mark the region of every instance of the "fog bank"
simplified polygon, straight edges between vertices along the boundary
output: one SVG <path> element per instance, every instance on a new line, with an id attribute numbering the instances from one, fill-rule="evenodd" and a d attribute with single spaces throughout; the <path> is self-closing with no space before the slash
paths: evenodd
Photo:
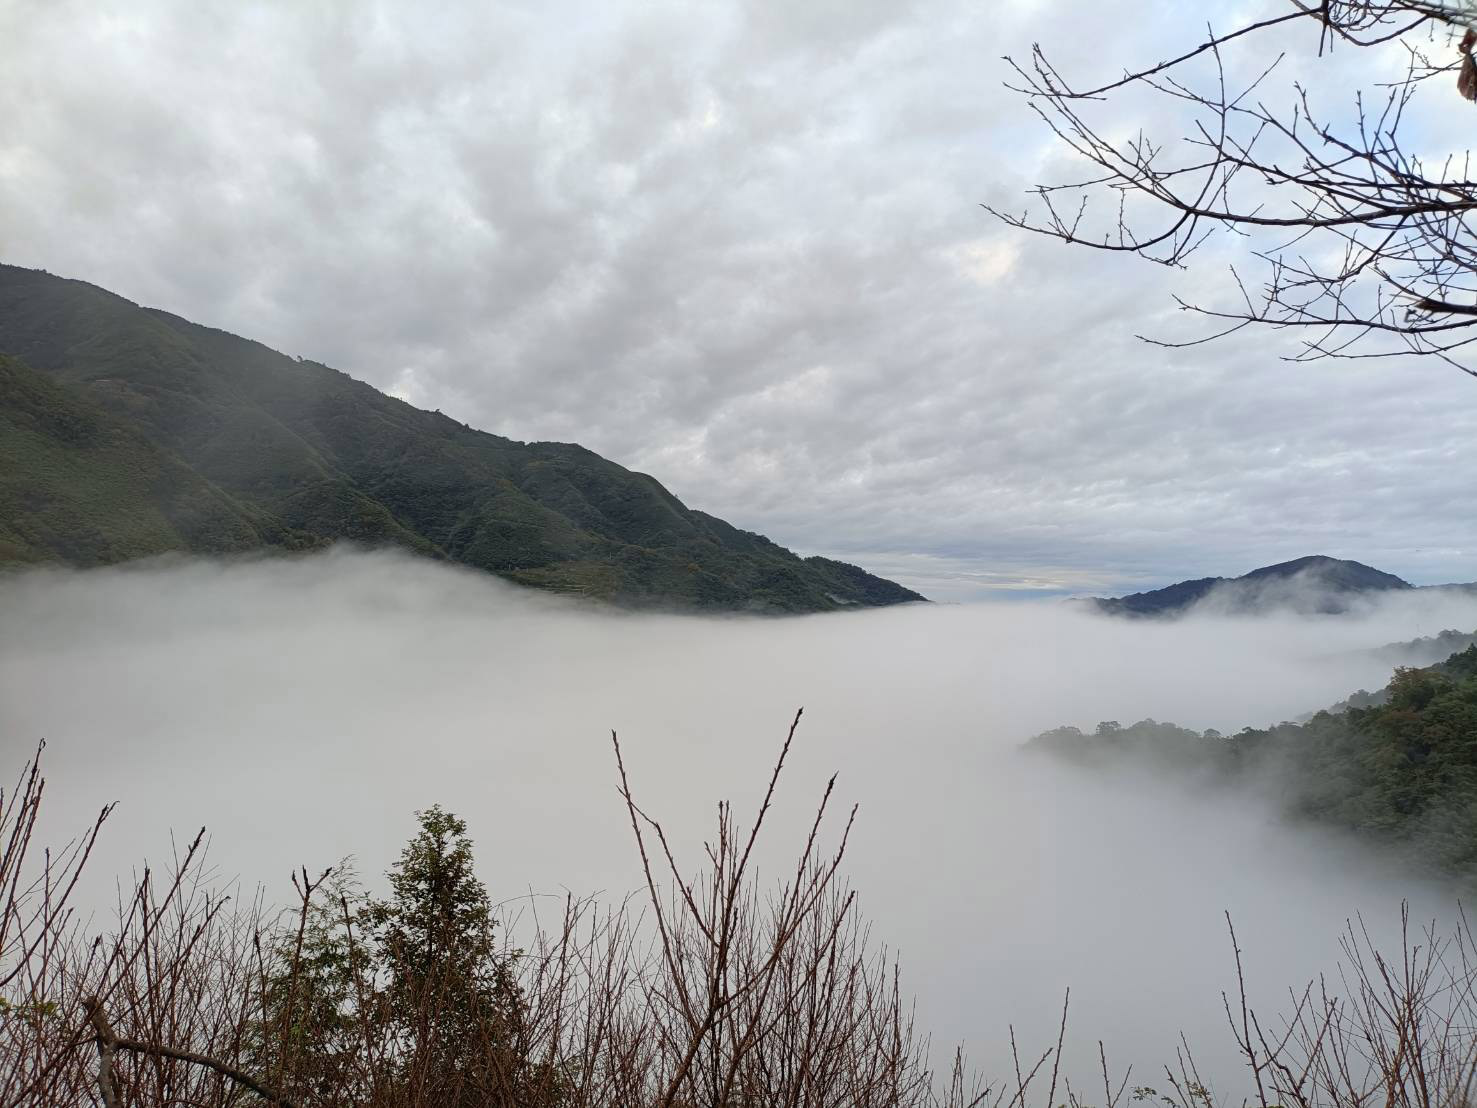
<path id="1" fill-rule="evenodd" d="M 806 710 L 766 860 L 784 860 L 830 773 L 839 770 L 838 799 L 861 807 L 847 867 L 878 940 L 901 948 L 906 986 L 918 994 L 920 1023 L 994 1067 L 1009 1022 L 1031 1043 L 1051 1039 L 1062 989 L 1073 987 L 1072 1043 L 1155 1072 L 1184 1030 L 1206 1058 L 1226 1061 L 1220 990 L 1235 983 L 1222 912 L 1235 916 L 1256 1000 L 1273 1010 L 1287 987 L 1330 968 L 1341 923 L 1356 911 L 1387 930 L 1407 897 L 1417 920 L 1449 911 L 1452 896 L 1339 839 L 1288 829 L 1247 794 L 1194 794 L 1172 779 L 1090 776 L 1015 753 L 1023 739 L 1051 726 L 1153 718 L 1229 732 L 1291 718 L 1387 680 L 1389 666 L 1368 649 L 1450 627 L 1477 628 L 1477 601 L 1449 596 L 1399 595 L 1359 618 L 1199 617 L 1172 623 L 1109 620 L 1060 603 L 907 608 L 780 620 L 633 615 L 592 609 L 445 566 L 390 554 L 338 551 L 306 558 L 228 563 L 166 562 L 82 573 L 37 571 L 0 577 L 0 728 L 8 777 L 39 737 L 49 740 L 50 830 L 83 824 L 102 802 L 121 800 L 92 876 L 100 898 L 116 873 L 168 852 L 170 834 L 210 827 L 217 870 L 283 897 L 292 866 L 322 867 L 352 853 L 371 878 L 391 862 L 413 829 L 413 811 L 437 802 L 467 818 L 493 899 L 568 890 L 622 896 L 641 876 L 615 789 L 609 732 L 619 730 L 638 795 L 695 862 L 717 798 L 753 804 L 796 707 Z"/>

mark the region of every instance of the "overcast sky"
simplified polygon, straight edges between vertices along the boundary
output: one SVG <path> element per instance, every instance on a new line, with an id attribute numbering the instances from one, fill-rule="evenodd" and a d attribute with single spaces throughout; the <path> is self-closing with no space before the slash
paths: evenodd
<path id="1" fill-rule="evenodd" d="M 1183 332 L 1169 293 L 1219 281 L 1224 249 L 1187 275 L 1024 237 L 993 222 L 979 202 L 1013 202 L 1060 158 L 1004 81 L 1002 56 L 1041 41 L 1074 70 L 1101 76 L 1199 38 L 1207 12 L 1224 26 L 1258 6 L 1087 0 L 731 0 L 724 2 L 400 3 L 0 0 L 0 260 L 88 280 L 136 300 L 333 365 L 418 404 L 517 439 L 574 440 L 661 480 L 685 501 L 801 551 L 843 556 L 947 599 L 1006 589 L 1088 591 L 1134 588 L 1320 552 L 1360 559 L 1419 582 L 1477 579 L 1477 382 L 1433 361 L 1286 364 L 1294 340 L 1271 332 L 1177 353 L 1145 345 L 1134 334 Z M 1326 85 L 1352 94 L 1351 68 L 1326 70 Z"/>

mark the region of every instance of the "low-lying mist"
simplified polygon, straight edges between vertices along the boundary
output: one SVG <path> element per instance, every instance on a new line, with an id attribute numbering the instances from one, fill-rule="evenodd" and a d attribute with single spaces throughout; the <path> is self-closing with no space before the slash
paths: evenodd
<path id="1" fill-rule="evenodd" d="M 121 802 L 91 870 L 93 904 L 106 903 L 112 879 L 208 825 L 217 872 L 280 897 L 293 866 L 323 867 L 351 854 L 371 879 L 385 869 L 413 829 L 413 812 L 437 802 L 467 819 L 493 897 L 599 892 L 620 899 L 642 883 L 616 784 L 609 732 L 618 730 L 637 792 L 695 867 L 718 798 L 755 804 L 795 708 L 806 708 L 765 860 L 787 861 L 831 772 L 839 771 L 838 798 L 861 805 L 846 867 L 879 940 L 899 949 L 922 1026 L 998 1071 L 1008 1023 L 1026 1043 L 1049 1045 L 1065 987 L 1073 988 L 1068 1042 L 1096 1062 L 1096 1040 L 1148 1080 L 1186 1034 L 1212 1071 L 1230 1068 L 1220 991 L 1236 984 L 1223 913 L 1234 916 L 1254 1001 L 1277 1010 L 1287 988 L 1333 968 L 1343 921 L 1360 912 L 1375 931 L 1393 935 L 1404 898 L 1415 920 L 1451 917 L 1455 892 L 1423 882 L 1364 845 L 1286 825 L 1249 793 L 1192 791 L 1176 780 L 1121 772 L 1101 777 L 1017 754 L 1023 740 L 1047 727 L 1149 717 L 1228 733 L 1301 715 L 1388 680 L 1390 664 L 1370 648 L 1452 627 L 1477 628 L 1477 599 L 1401 593 L 1360 617 L 1196 617 L 1175 622 L 1110 620 L 1062 603 L 904 608 L 782 620 L 635 615 L 594 609 L 430 562 L 391 554 L 341 551 L 291 560 L 159 563 L 81 573 L 41 570 L 0 578 L 0 726 L 11 774 L 39 738 L 48 739 L 49 837 L 80 827 L 108 800 Z"/>

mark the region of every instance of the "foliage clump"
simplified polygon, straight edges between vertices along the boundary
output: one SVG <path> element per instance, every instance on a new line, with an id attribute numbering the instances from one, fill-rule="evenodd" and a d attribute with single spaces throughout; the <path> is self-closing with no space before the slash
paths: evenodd
<path id="1" fill-rule="evenodd" d="M 348 866 L 314 880 L 300 876 L 299 927 L 279 932 L 253 1069 L 292 1076 L 301 1098 L 310 1104 L 314 1088 L 361 1100 L 476 1106 L 517 1103 L 539 1079 L 520 1046 L 525 1003 L 516 975 L 518 952 L 504 948 L 496 937 L 497 923 L 485 886 L 475 873 L 472 844 L 463 820 L 435 805 L 417 815 L 419 828 L 387 875 L 390 892 L 384 899 L 369 896 Z M 373 1043 L 374 1067 L 364 1066 L 364 1044 Z"/>

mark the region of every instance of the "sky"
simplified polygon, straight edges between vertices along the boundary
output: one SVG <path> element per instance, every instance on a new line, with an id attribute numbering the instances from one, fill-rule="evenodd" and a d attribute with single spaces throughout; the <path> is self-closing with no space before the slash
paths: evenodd
<path id="1" fill-rule="evenodd" d="M 404 399 L 514 439 L 575 441 L 660 480 L 686 502 L 802 552 L 844 557 L 941 599 L 1125 591 L 1319 553 L 1355 558 L 1419 583 L 1477 579 L 1477 520 L 1469 477 L 1477 457 L 1477 382 L 1433 360 L 1290 364 L 1294 338 L 1266 331 L 1184 351 L 1148 346 L 1135 335 L 1188 336 L 1170 294 L 1220 288 L 1240 246 L 1219 241 L 1186 273 L 1025 236 L 996 222 L 980 204 L 1020 205 L 1031 183 L 1072 169 L 1005 80 L 1004 61 L 1041 41 L 1068 71 L 1106 77 L 1200 39 L 1207 13 L 1222 27 L 1281 2 L 1189 5 L 1128 0 L 765 0 L 448 4 L 178 0 L 0 0 L 0 260 L 88 280 L 127 297 L 340 368 Z M 1346 104 L 1371 63 L 1353 54 L 1319 62 L 1295 42 L 1287 74 Z M 1121 131 L 1175 122 L 1148 115 L 1112 120 Z"/>

